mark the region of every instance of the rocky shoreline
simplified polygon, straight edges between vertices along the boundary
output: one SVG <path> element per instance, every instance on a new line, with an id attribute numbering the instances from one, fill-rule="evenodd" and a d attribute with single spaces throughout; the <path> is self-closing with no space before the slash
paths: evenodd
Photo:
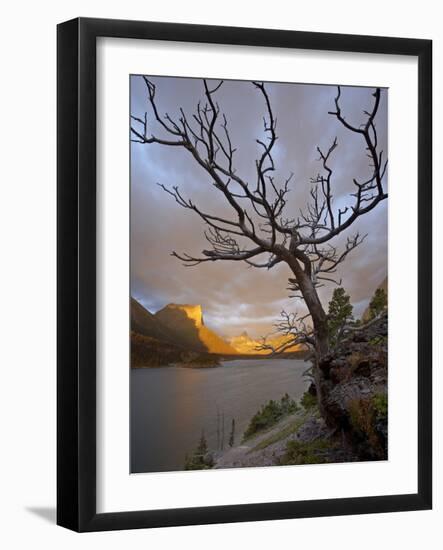
<path id="1" fill-rule="evenodd" d="M 388 377 L 388 352 L 387 345 L 388 323 L 387 312 L 368 327 L 361 330 L 356 330 L 335 350 L 323 359 L 319 366 L 323 374 L 321 391 L 323 396 L 324 416 L 327 425 L 341 431 L 362 459 L 383 460 L 388 458 L 388 397 L 387 393 Z"/>
<path id="2" fill-rule="evenodd" d="M 261 432 L 222 452 L 208 454 L 207 460 L 215 469 L 228 468 L 274 466 L 279 465 L 329 463 L 386 460 L 388 456 L 388 441 L 387 386 L 388 376 L 387 353 L 387 339 L 388 323 L 386 313 L 365 329 L 352 331 L 339 346 L 323 359 L 320 365 L 323 375 L 321 392 L 323 396 L 324 409 L 321 414 L 315 402 L 316 389 L 312 384 L 298 411 L 285 417 L 266 431 Z"/>
<path id="3" fill-rule="evenodd" d="M 307 411 L 303 410 L 287 417 L 268 430 L 234 447 L 213 456 L 214 464 L 213 468 L 218 469 L 249 467 L 257 467 L 295 464 L 334 463 L 354 461 L 358 459 L 347 446 L 343 446 L 341 441 L 334 435 L 334 431 L 327 427 L 324 421 L 316 411 Z M 296 448 L 296 455 L 291 457 L 288 453 L 288 448 Z"/>

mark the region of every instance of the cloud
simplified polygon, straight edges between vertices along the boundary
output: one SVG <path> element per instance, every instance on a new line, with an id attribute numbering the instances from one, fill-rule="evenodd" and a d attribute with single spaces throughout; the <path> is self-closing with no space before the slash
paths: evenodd
<path id="1" fill-rule="evenodd" d="M 132 143 L 131 148 L 131 293 L 153 312 L 170 302 L 202 304 L 206 324 L 229 337 L 246 329 L 253 337 L 269 333 L 282 308 L 304 310 L 303 303 L 288 298 L 288 278 L 292 275 L 284 264 L 271 270 L 251 268 L 239 262 L 211 262 L 191 268 L 183 266 L 180 261 L 170 255 L 173 250 L 198 255 L 208 245 L 204 238 L 202 221 L 193 213 L 182 208 L 156 184 L 178 186 L 183 194 L 204 209 L 217 214 L 232 216 L 228 206 L 205 173 L 185 150 L 156 145 L 143 145 Z M 335 205 L 349 204 L 349 194 L 354 192 L 352 179 L 367 177 L 370 171 L 361 136 L 348 132 L 328 111 L 333 110 L 336 88 L 331 86 L 271 83 L 267 87 L 277 122 L 278 141 L 275 149 L 276 181 L 294 173 L 287 208 L 287 217 L 296 216 L 305 205 L 311 187 L 310 178 L 320 171 L 317 148 L 327 149 L 336 136 L 339 144 L 331 160 L 334 171 Z M 343 246 L 347 237 L 358 231 L 367 236 L 363 244 L 351 253 L 338 272 L 355 306 L 357 314 L 361 314 L 378 284 L 385 278 L 387 270 L 387 235 L 388 209 L 385 201 L 335 240 L 334 245 Z M 217 94 L 220 107 L 227 116 L 232 140 L 236 150 L 236 169 L 245 180 L 254 181 L 255 161 L 258 151 L 256 137 L 263 137 L 264 100 L 249 82 L 226 81 Z M 161 77 L 152 79 L 156 82 L 159 111 L 177 117 L 180 105 L 188 114 L 194 112 L 197 101 L 203 97 L 201 80 L 194 79 Z M 364 116 L 362 111 L 371 105 L 373 89 L 347 87 L 342 89 L 342 108 L 350 122 L 357 124 Z M 147 109 L 145 86 L 140 77 L 131 77 L 131 111 L 138 116 Z M 387 152 L 387 91 L 383 90 L 377 125 L 379 144 Z M 332 284 L 320 289 L 320 296 L 326 307 L 333 289 Z"/>

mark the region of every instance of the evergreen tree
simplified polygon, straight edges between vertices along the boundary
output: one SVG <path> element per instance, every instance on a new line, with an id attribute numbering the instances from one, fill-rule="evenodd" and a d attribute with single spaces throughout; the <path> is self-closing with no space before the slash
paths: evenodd
<path id="1" fill-rule="evenodd" d="M 235 420 L 233 417 L 231 425 L 231 430 L 228 443 L 230 447 L 233 447 L 235 438 Z"/>
<path id="2" fill-rule="evenodd" d="M 369 307 L 369 320 L 373 319 L 383 311 L 387 306 L 387 297 L 386 293 L 383 288 L 378 288 L 375 292 L 370 302 Z"/>
<path id="3" fill-rule="evenodd" d="M 185 461 L 184 470 L 196 470 L 207 469 L 212 468 L 213 464 L 213 459 L 208 453 L 208 447 L 204 432 L 203 431 L 196 449 L 191 455 L 185 454 Z"/>
<path id="4" fill-rule="evenodd" d="M 330 343 L 333 345 L 337 344 L 340 338 L 344 326 L 353 320 L 353 307 L 350 301 L 350 296 L 346 294 L 344 288 L 339 287 L 334 290 L 330 303 L 329 301 L 328 320 L 328 326 Z"/>
<path id="5" fill-rule="evenodd" d="M 202 434 L 198 445 L 196 454 L 204 458 L 208 451 L 207 441 L 206 440 L 205 435 L 203 430 Z"/>

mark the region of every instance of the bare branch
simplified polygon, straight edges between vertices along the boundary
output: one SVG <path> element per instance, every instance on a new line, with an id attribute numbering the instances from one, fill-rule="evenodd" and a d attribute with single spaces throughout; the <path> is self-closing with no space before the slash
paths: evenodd
<path id="1" fill-rule="evenodd" d="M 264 129 L 270 136 L 268 145 L 258 140 L 264 149 L 257 163 L 258 186 L 255 192 L 251 191 L 248 184 L 236 174 L 233 165 L 234 148 L 230 136 L 226 116 L 222 115 L 222 123 L 217 124 L 220 114 L 220 109 L 213 96 L 222 86 L 223 80 L 211 89 L 207 81 L 203 81 L 206 104 L 198 103 L 196 112 L 193 116 L 194 128 L 182 109 L 180 109 L 180 120 L 176 122 L 167 114 L 162 118 L 156 104 L 156 87 L 148 78 L 143 77 L 148 94 L 148 100 L 156 121 L 166 133 L 174 137 L 174 141 L 148 132 L 147 114 L 143 118 L 133 115 L 132 120 L 131 132 L 135 137 L 134 141 L 145 144 L 157 143 L 162 145 L 181 146 L 188 150 L 197 162 L 211 177 L 215 188 L 222 193 L 236 215 L 236 220 L 224 218 L 203 211 L 190 200 L 184 199 L 176 186 L 171 189 L 162 184 L 162 189 L 171 195 L 180 206 L 192 210 L 202 218 L 213 230 L 247 237 L 264 252 L 269 252 L 272 257 L 271 261 L 266 262 L 268 269 L 279 262 L 278 250 L 274 248 L 277 243 L 277 231 L 285 242 L 290 231 L 286 224 L 280 224 L 279 219 L 286 204 L 286 196 L 289 190 L 290 175 L 280 188 L 268 174 L 274 167 L 272 148 L 277 138 L 275 132 L 276 122 L 273 116 L 270 100 L 264 85 L 260 82 L 253 85 L 260 91 L 265 101 L 267 116 L 264 120 Z M 254 213 L 266 222 L 261 226 L 263 235 L 259 235 L 252 216 L 240 203 L 243 199 L 248 201 Z M 241 193 L 231 191 L 230 182 L 238 183 Z M 227 162 L 223 165 L 218 159 L 219 152 Z M 268 186 L 273 195 L 272 199 L 268 197 Z M 217 133 L 220 126 L 222 133 Z"/>
<path id="2" fill-rule="evenodd" d="M 255 163 L 256 171 L 253 182 L 247 181 L 235 169 L 234 156 L 237 150 L 230 133 L 228 122 L 217 101 L 217 93 L 223 85 L 223 80 L 211 85 L 204 79 L 202 97 L 189 117 L 180 106 L 177 119 L 167 113 L 161 114 L 156 101 L 156 85 L 146 77 L 142 77 L 146 88 L 149 113 L 131 115 L 131 141 L 142 145 L 155 144 L 171 147 L 182 147 L 202 170 L 208 182 L 230 210 L 227 216 L 208 211 L 183 195 L 177 186 L 159 185 L 179 206 L 195 213 L 205 224 L 204 236 L 211 247 L 199 256 L 175 252 L 171 254 L 189 266 L 211 261 L 243 261 L 250 267 L 270 269 L 282 262 L 286 263 L 294 277 L 289 279 L 291 296 L 303 298 L 311 315 L 313 327 L 307 326 L 304 318 L 282 312 L 282 321 L 277 324 L 277 330 L 286 334 L 289 340 L 315 346 L 317 340 L 322 342 L 315 350 L 325 354 L 327 335 L 327 317 L 316 290 L 326 283 L 341 284 L 334 275 L 338 267 L 366 237 L 358 234 L 347 238 L 344 248 L 340 251 L 330 243 L 337 236 L 348 229 L 361 216 L 369 212 L 388 196 L 384 186 L 388 163 L 380 149 L 376 121 L 380 103 L 381 89 L 374 89 L 372 108 L 364 112 L 365 119 L 363 125 L 355 126 L 346 120 L 340 104 L 341 88 L 337 88 L 334 111 L 330 112 L 341 125 L 360 139 L 369 159 L 370 172 L 362 181 L 351 174 L 348 181 L 352 187 L 348 204 L 337 209 L 334 203 L 335 176 L 332 159 L 338 148 L 338 139 L 334 139 L 327 150 L 317 148 L 321 165 L 320 173 L 311 179 L 310 200 L 304 209 L 297 208 L 298 216 L 286 214 L 292 174 L 283 181 L 277 181 L 274 153 L 277 140 L 277 124 L 267 87 L 261 81 L 252 83 L 264 101 L 263 136 L 256 138 L 260 153 Z"/>
<path id="3" fill-rule="evenodd" d="M 283 342 L 277 345 L 273 345 L 268 336 L 262 337 L 261 342 L 256 349 L 260 351 L 266 350 L 271 352 L 271 355 L 276 355 L 301 344 L 311 347 L 315 346 L 314 330 L 307 324 L 306 320 L 310 317 L 310 313 L 300 316 L 296 313 L 288 313 L 284 310 L 280 313 L 281 319 L 274 324 L 277 333 L 281 334 L 285 337 Z"/>
<path id="4" fill-rule="evenodd" d="M 310 231 L 299 239 L 300 245 L 307 244 L 321 244 L 329 241 L 352 225 L 357 218 L 369 212 L 388 196 L 383 187 L 383 181 L 387 168 L 387 160 L 383 161 L 383 151 L 378 151 L 378 138 L 375 122 L 375 118 L 379 108 L 381 91 L 378 87 L 373 94 L 374 103 L 371 111 L 364 111 L 367 118 L 365 123 L 357 127 L 347 122 L 342 113 L 340 104 L 341 90 L 339 86 L 335 101 L 336 111 L 328 112 L 337 118 L 343 126 L 352 132 L 362 136 L 369 157 L 372 174 L 366 181 L 360 182 L 355 178 L 351 179 L 357 191 L 351 195 L 354 199 L 354 205 L 339 210 L 336 215 L 333 210 L 332 182 L 333 172 L 328 162 L 332 153 L 338 146 L 336 138 L 326 154 L 317 147 L 326 177 L 320 174 L 310 181 L 315 185 L 311 194 L 312 202 L 308 207 L 306 213 L 302 212 L 297 224 L 297 231 L 308 227 Z M 320 186 L 322 197 L 321 201 L 318 195 L 318 186 Z M 323 216 L 326 210 L 327 218 Z M 344 216 L 349 212 L 348 218 Z"/>
<path id="5" fill-rule="evenodd" d="M 244 261 L 259 255 L 263 251 L 259 248 L 248 250 L 242 250 L 238 249 L 234 246 L 231 252 L 224 253 L 211 250 L 203 250 L 202 252 L 205 257 L 193 257 L 186 253 L 180 254 L 174 251 L 171 255 L 183 261 L 185 265 L 193 266 L 204 262 L 221 260 L 238 261 Z"/>

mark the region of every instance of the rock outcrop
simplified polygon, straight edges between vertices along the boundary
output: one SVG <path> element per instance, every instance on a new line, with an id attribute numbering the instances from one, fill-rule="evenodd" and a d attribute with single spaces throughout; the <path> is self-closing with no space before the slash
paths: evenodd
<path id="1" fill-rule="evenodd" d="M 322 373 L 322 381 L 321 388 L 324 419 L 327 425 L 341 432 L 351 445 L 361 460 L 382 460 L 387 458 L 387 379 L 388 373 L 387 352 L 388 321 L 386 313 L 381 318 L 372 323 L 369 327 L 353 333 L 332 352 L 321 360 L 319 367 Z"/>
<path id="2" fill-rule="evenodd" d="M 196 328 L 200 328 L 204 325 L 202 308 L 201 305 L 179 304 L 170 303 L 162 309 L 158 311 L 155 315 L 156 318 L 161 320 L 163 319 L 166 325 L 177 324 L 182 323 L 184 318 L 193 322 Z"/>
<path id="3" fill-rule="evenodd" d="M 351 447 L 343 444 L 342 438 L 334 429 L 327 426 L 315 407 L 309 410 L 301 409 L 294 414 L 285 417 L 269 430 L 261 432 L 233 447 L 221 452 L 216 452 L 211 455 L 216 469 L 288 465 L 350 462 L 358 460 Z"/>
<path id="4" fill-rule="evenodd" d="M 131 298 L 131 367 L 136 368 L 166 366 L 171 364 L 201 368 L 211 367 L 219 365 L 219 357 L 214 353 L 209 353 L 204 343 L 200 340 L 199 333 L 205 333 L 200 306 L 184 306 L 185 310 L 178 314 L 187 320 L 187 330 L 183 331 L 177 330 L 162 322 L 157 315 L 152 314 L 133 298 Z"/>
<path id="5" fill-rule="evenodd" d="M 223 355 L 234 355 L 237 353 L 235 349 L 213 331 L 205 326 L 203 318 L 202 309 L 200 305 L 178 304 L 169 304 L 156 313 L 155 317 L 173 333 L 174 333 L 181 343 L 192 349 L 209 353 Z"/>

